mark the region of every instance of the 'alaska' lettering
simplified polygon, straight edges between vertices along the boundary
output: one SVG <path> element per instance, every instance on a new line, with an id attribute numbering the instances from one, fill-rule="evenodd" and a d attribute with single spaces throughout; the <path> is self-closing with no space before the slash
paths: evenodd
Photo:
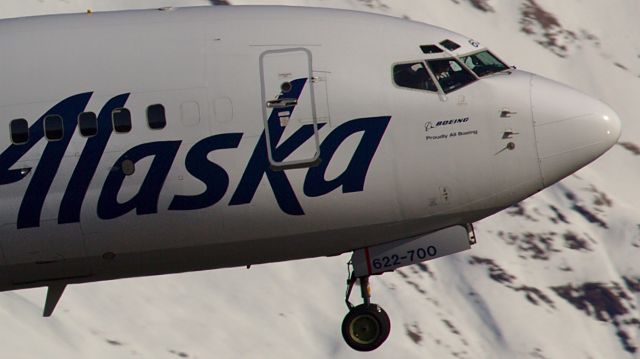
<path id="1" fill-rule="evenodd" d="M 97 216 L 104 220 L 114 219 L 133 211 L 138 215 L 157 214 L 161 192 L 183 141 L 174 140 L 138 144 L 126 151 L 116 160 L 102 185 L 97 205 Z M 320 161 L 317 166 L 306 169 L 302 191 L 306 197 L 320 197 L 340 188 L 343 193 L 363 191 L 368 170 L 391 118 L 385 116 L 350 120 L 332 130 L 320 144 Z M 17 217 L 17 228 L 38 227 L 45 201 L 76 128 L 78 115 L 84 111 L 92 95 L 88 92 L 69 97 L 52 107 L 30 127 L 30 135 L 27 144 L 11 145 L 0 155 L 0 185 L 15 183 L 27 177 L 30 172 L 22 168 L 12 169 L 35 144 L 44 139 L 43 124 L 45 116 L 56 114 L 64 118 L 64 135 L 61 140 L 48 142 L 26 188 Z M 275 161 L 284 161 L 323 128 L 326 124 L 305 125 L 283 140 L 284 129 L 275 110 L 268 117 L 268 127 L 259 138 L 228 204 L 232 206 L 251 203 L 262 180 L 266 177 L 279 208 L 288 215 L 304 215 L 304 211 L 287 175 L 287 170 L 272 169 L 267 154 L 268 145 Z M 196 210 L 216 205 L 229 190 L 229 175 L 223 167 L 209 159 L 211 153 L 239 148 L 243 133 L 223 133 L 204 138 L 191 147 L 184 158 L 184 164 L 188 173 L 205 185 L 205 191 L 195 195 L 175 194 L 167 209 L 173 211 Z M 112 134 L 111 115 L 114 109 L 124 107 L 130 95 L 126 93 L 111 98 L 100 111 L 98 118 L 98 134 L 87 139 L 74 170 L 69 179 L 58 211 L 58 224 L 80 222 L 81 208 Z M 339 147 L 353 135 L 361 135 L 360 139 L 346 168 L 336 178 L 326 179 L 326 172 Z M 128 171 L 123 170 L 123 162 L 134 167 L 139 161 L 152 157 L 151 162 L 142 182 L 136 185 L 130 198 L 122 203 L 118 201 L 118 196 L 124 189 Z M 285 97 L 298 99 L 308 79 L 298 79 L 291 82 L 292 87 Z M 278 111 L 294 112 L 296 104 Z"/>
<path id="2" fill-rule="evenodd" d="M 31 172 L 18 169 L 10 169 L 38 142 L 44 137 L 43 119 L 49 115 L 60 115 L 64 120 L 64 134 L 62 140 L 48 142 L 26 190 L 17 216 L 17 228 L 23 228 L 38 227 L 44 202 L 59 168 L 63 157 L 73 135 L 76 125 L 76 118 L 85 108 L 92 94 L 88 92 L 69 97 L 52 107 L 29 128 L 30 135 L 27 143 L 20 145 L 11 144 L 0 156 L 0 185 L 17 182 Z"/>
<path id="3" fill-rule="evenodd" d="M 203 193 L 193 196 L 176 195 L 169 206 L 169 210 L 192 210 L 206 208 L 216 204 L 224 195 L 228 189 L 229 181 L 229 177 L 226 171 L 220 166 L 207 160 L 208 153 L 221 149 L 237 148 L 242 137 L 242 133 L 230 133 L 228 134 L 214 135 L 198 142 L 191 148 L 186 157 L 185 164 L 187 171 L 206 185 L 206 189 Z"/>
<path id="4" fill-rule="evenodd" d="M 343 193 L 357 192 L 364 190 L 364 182 L 371 162 L 389 122 L 391 117 L 377 117 L 375 118 L 366 118 L 353 120 L 343 124 L 330 133 L 320 146 L 321 162 L 318 166 L 310 168 L 306 176 L 303 189 L 305 194 L 310 197 L 316 197 L 324 195 L 340 187 Z M 342 174 L 329 181 L 325 180 L 325 174 L 329 164 L 339 146 L 349 137 L 362 131 L 362 137 L 348 165 Z"/>
<path id="5" fill-rule="evenodd" d="M 111 219 L 119 217 L 134 209 L 138 215 L 157 213 L 157 207 L 160 193 L 181 143 L 181 141 L 165 141 L 148 143 L 136 146 L 125 153 L 117 160 L 116 164 L 107 176 L 98 201 L 97 214 L 102 219 Z M 127 176 L 121 167 L 124 161 L 131 161 L 134 165 L 140 160 L 153 155 L 153 160 L 147 173 L 136 195 L 124 203 L 119 203 L 117 197 Z"/>
<path id="6" fill-rule="evenodd" d="M 282 161 L 314 135 L 314 125 L 307 125 L 303 126 L 281 144 L 278 146 L 285 128 L 280 125 L 278 112 L 288 112 L 292 114 L 296 106 L 292 105 L 281 109 L 272 111 L 267 121 L 268 131 L 263 132 L 248 163 L 240 182 L 230 201 L 229 205 L 238 205 L 250 203 L 254 196 L 263 177 L 266 176 L 270 184 L 279 207 L 286 213 L 292 215 L 304 215 L 304 212 L 298 200 L 284 171 L 274 171 L 270 165 L 267 149 L 267 142 L 271 146 L 270 150 L 275 161 Z M 298 99 L 308 79 L 297 79 L 291 82 L 291 89 L 286 93 L 287 98 Z M 278 101 L 286 96 L 281 92 L 278 96 Z M 317 128 L 321 128 L 325 124 L 320 124 Z M 266 140 L 269 135 L 269 141 Z"/>
<path id="7" fill-rule="evenodd" d="M 78 161 L 78 164 L 74 170 L 63 197 L 59 211 L 58 220 L 59 224 L 79 222 L 80 218 L 81 207 L 93 177 L 113 131 L 112 126 L 111 118 L 113 110 L 124 107 L 129 95 L 128 93 L 114 97 L 107 102 L 100 112 L 97 119 L 97 126 L 99 130 L 96 135 L 88 139 Z"/>

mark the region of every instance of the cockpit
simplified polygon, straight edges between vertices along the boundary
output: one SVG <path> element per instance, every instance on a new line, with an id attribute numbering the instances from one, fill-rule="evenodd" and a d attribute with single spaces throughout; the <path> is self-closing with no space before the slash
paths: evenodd
<path id="1" fill-rule="evenodd" d="M 393 64 L 393 78 L 396 85 L 403 88 L 448 94 L 485 77 L 501 73 L 510 69 L 506 64 L 486 49 L 474 51 L 459 55 L 453 52 L 462 47 L 456 43 L 447 39 L 438 44 L 424 45 L 419 47 L 426 56 L 425 59 Z"/>

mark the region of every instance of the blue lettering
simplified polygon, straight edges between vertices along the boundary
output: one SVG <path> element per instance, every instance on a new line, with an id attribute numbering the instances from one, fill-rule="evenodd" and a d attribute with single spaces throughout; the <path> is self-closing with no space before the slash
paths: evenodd
<path id="1" fill-rule="evenodd" d="M 111 120 L 111 115 L 114 109 L 119 108 L 124 106 L 130 94 L 123 94 L 110 99 L 102 109 L 97 119 L 99 132 L 95 136 L 88 139 L 69 182 L 60 206 L 58 218 L 58 224 L 79 222 L 80 218 L 81 207 L 92 179 L 95 174 L 97 168 L 113 130 Z"/>
<path id="2" fill-rule="evenodd" d="M 196 178 L 203 182 L 206 186 L 206 190 L 199 195 L 191 196 L 176 195 L 169 206 L 169 210 L 192 210 L 205 208 L 216 204 L 224 195 L 228 189 L 229 181 L 229 177 L 227 173 L 223 168 L 207 159 L 207 155 L 211 152 L 220 149 L 224 149 L 237 148 L 242 137 L 242 133 L 228 133 L 209 137 L 196 143 L 189 151 L 186 157 L 185 164 L 188 171 Z"/>
<path id="3" fill-rule="evenodd" d="M 86 93 L 70 97 L 62 101 L 50 109 L 29 128 L 29 139 L 26 144 L 16 145 L 10 145 L 0 156 L 0 185 L 8 184 L 16 182 L 23 178 L 28 174 L 22 172 L 18 169 L 14 170 L 9 169 L 38 142 L 44 137 L 43 128 L 43 120 L 47 115 L 54 114 L 59 114 L 63 109 L 67 109 L 78 105 L 85 106 L 92 93 Z M 64 138 L 63 140 L 59 142 L 64 142 Z"/>
<path id="4" fill-rule="evenodd" d="M 327 136 L 320 146 L 321 162 L 318 166 L 309 169 L 305 178 L 304 187 L 304 194 L 310 197 L 316 197 L 324 195 L 341 186 L 343 193 L 363 191 L 367 172 L 391 117 L 377 117 L 352 120 L 339 126 Z M 349 137 L 359 132 L 363 132 L 361 140 L 344 172 L 332 180 L 326 181 L 325 174 L 330 162 L 339 146 Z"/>
<path id="5" fill-rule="evenodd" d="M 108 175 L 98 201 L 98 216 L 102 219 L 111 219 L 119 217 L 134 209 L 138 215 L 157 213 L 157 209 L 160 193 L 181 143 L 181 141 L 164 141 L 143 144 L 135 147 L 123 154 L 116 162 L 113 169 Z M 134 164 L 144 158 L 154 156 L 149 170 L 137 194 L 132 198 L 124 203 L 118 203 L 117 197 L 127 174 L 121 169 L 123 162 L 129 160 Z"/>
<path id="6" fill-rule="evenodd" d="M 251 158 L 245 170 L 238 186 L 231 199 L 229 205 L 237 205 L 246 204 L 251 202 L 263 177 L 266 174 L 279 207 L 286 213 L 292 215 L 304 215 L 304 212 L 298 200 L 284 171 L 275 171 L 271 169 L 267 154 L 266 135 L 264 131 L 255 148 Z M 276 161 L 282 161 L 314 135 L 314 125 L 305 125 L 300 128 L 283 143 L 277 146 L 285 129 L 280 125 L 277 111 L 272 111 L 268 121 L 270 140 L 272 147 L 272 155 Z M 299 98 L 307 79 L 298 79 L 291 82 L 292 88 L 286 95 L 287 98 Z M 279 110 L 293 113 L 295 106 Z M 319 124 L 318 129 L 322 128 L 325 124 Z M 281 92 L 279 98 L 285 97 Z"/>
<path id="7" fill-rule="evenodd" d="M 117 218 L 134 210 L 139 215 L 157 213 L 160 195 L 182 141 L 160 141 L 137 145 L 120 156 L 107 176 L 97 203 L 97 216 L 105 220 Z M 390 116 L 356 119 L 342 124 L 329 133 L 320 145 L 320 162 L 317 166 L 308 168 L 304 179 L 303 194 L 308 197 L 323 196 L 339 188 L 345 193 L 363 191 L 368 170 L 390 121 Z M 86 107 L 93 93 L 89 92 L 69 97 L 51 108 L 30 127 L 30 138 L 26 144 L 9 146 L 0 156 L 0 185 L 14 183 L 24 178 L 29 172 L 11 168 L 44 137 L 43 126 L 44 118 L 52 113 L 64 118 L 64 136 L 61 140 L 48 142 L 22 200 L 17 219 L 17 228 L 39 227 L 44 203 L 77 126 L 77 117 Z M 304 211 L 284 170 L 273 169 L 267 157 L 269 143 L 275 161 L 284 161 L 311 138 L 316 130 L 322 129 L 326 124 L 300 126 L 289 138 L 282 139 L 285 128 L 280 125 L 279 111 L 294 112 L 296 105 L 272 111 L 267 122 L 268 129 L 261 134 L 237 186 L 229 202 L 231 206 L 251 203 L 262 181 L 266 176 L 280 210 L 290 215 L 304 215 Z M 229 175 L 223 167 L 207 158 L 211 153 L 218 150 L 239 148 L 243 133 L 225 133 L 204 138 L 190 148 L 185 158 L 185 167 L 190 174 L 205 185 L 205 191 L 195 195 L 175 194 L 168 208 L 171 211 L 197 210 L 216 205 L 229 190 Z M 100 111 L 98 118 L 98 134 L 88 139 L 66 187 L 58 213 L 58 224 L 80 222 L 81 208 L 112 134 L 111 115 L 114 109 L 125 106 L 130 94 L 126 93 L 111 98 Z M 128 172 L 123 169 L 123 164 L 132 165 L 153 156 L 149 169 L 134 195 L 123 203 L 117 202 Z M 332 179 L 326 179 L 326 172 L 340 146 L 348 139 L 360 132 L 362 137 L 344 171 Z M 299 98 L 308 79 L 298 79 L 291 82 L 291 90 L 286 93 L 287 98 Z M 285 97 L 281 92 L 279 98 Z"/>
<path id="8" fill-rule="evenodd" d="M 84 93 L 67 98 L 53 107 L 30 127 L 31 137 L 26 145 L 10 146 L 0 157 L 0 167 L 4 173 L 2 177 L 2 184 L 14 182 L 21 179 L 24 175 L 16 174 L 16 170 L 8 170 L 11 166 L 39 141 L 43 138 L 43 121 L 46 116 L 52 114 L 60 115 L 63 119 L 64 135 L 61 140 L 48 142 L 22 200 L 17 219 L 17 228 L 24 228 L 39 227 L 42 209 L 48 192 L 60 166 L 63 157 L 75 130 L 78 115 L 87 105 L 92 93 Z"/>

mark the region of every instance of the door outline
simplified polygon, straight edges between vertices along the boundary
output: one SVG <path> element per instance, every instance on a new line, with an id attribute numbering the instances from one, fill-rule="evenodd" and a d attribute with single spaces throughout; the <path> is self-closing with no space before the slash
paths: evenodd
<path id="1" fill-rule="evenodd" d="M 315 95 L 314 87 L 312 83 L 313 79 L 313 71 L 312 52 L 305 48 L 300 47 L 296 48 L 291 48 L 265 51 L 260 55 L 259 60 L 261 84 L 261 104 L 268 159 L 271 167 L 281 170 L 283 169 L 311 167 L 319 163 L 320 155 L 320 145 L 318 119 L 317 119 Z M 308 64 L 306 76 L 310 94 L 312 122 L 314 133 L 315 153 L 312 157 L 288 161 L 285 160 L 279 161 L 274 160 L 272 149 L 278 145 L 272 144 L 268 121 L 271 114 L 267 112 L 269 107 L 276 111 L 278 106 L 274 107 L 274 101 L 266 99 L 266 87 L 264 63 L 265 56 L 276 54 L 293 53 L 291 52 L 302 52 L 306 55 Z M 279 99 L 294 109 L 297 104 L 297 99 L 293 99 L 295 101 L 287 101 L 292 99 L 283 98 Z"/>

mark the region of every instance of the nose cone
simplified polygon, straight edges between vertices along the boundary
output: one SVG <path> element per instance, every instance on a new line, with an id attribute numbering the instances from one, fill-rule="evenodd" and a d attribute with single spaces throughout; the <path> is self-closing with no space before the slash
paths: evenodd
<path id="1" fill-rule="evenodd" d="M 544 78 L 533 76 L 531 86 L 532 110 L 541 169 L 544 185 L 548 186 L 571 174 L 596 159 L 608 150 L 618 141 L 621 131 L 621 122 L 616 113 L 607 105 L 578 91 L 556 82 Z"/>

